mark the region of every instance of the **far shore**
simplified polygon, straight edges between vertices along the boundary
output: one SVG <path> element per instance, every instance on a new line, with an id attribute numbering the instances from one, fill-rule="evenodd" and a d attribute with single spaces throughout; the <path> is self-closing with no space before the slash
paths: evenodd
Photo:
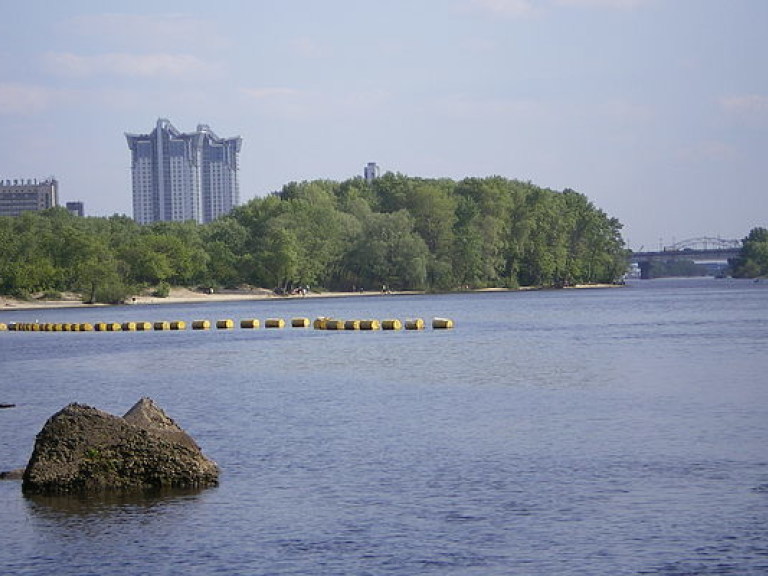
<path id="1" fill-rule="evenodd" d="M 233 290 L 224 290 L 212 293 L 206 293 L 185 288 L 172 288 L 169 297 L 138 295 L 130 299 L 121 306 L 175 304 L 238 301 L 303 299 L 308 298 L 331 298 L 359 296 L 421 295 L 427 293 L 422 291 L 395 291 L 315 292 L 311 291 L 303 295 L 299 294 L 282 295 L 270 290 L 260 288 Z M 4 311 L 32 309 L 89 308 L 111 306 L 107 304 L 84 304 L 79 295 L 69 293 L 56 300 L 33 299 L 23 300 L 0 295 L 0 314 Z M 465 289 L 461 293 L 507 292 L 537 290 L 537 287 L 523 287 L 517 290 L 504 288 Z M 605 288 L 618 286 L 610 284 L 573 285 L 564 289 Z"/>

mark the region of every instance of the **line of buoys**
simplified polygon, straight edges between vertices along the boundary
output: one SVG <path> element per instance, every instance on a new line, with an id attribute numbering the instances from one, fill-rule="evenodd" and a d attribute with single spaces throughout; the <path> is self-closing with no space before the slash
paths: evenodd
<path id="1" fill-rule="evenodd" d="M 185 331 L 188 323 L 180 321 L 134 322 L 62 323 L 0 323 L 0 331 L 28 331 L 81 332 L 90 331 L 103 332 L 164 330 Z M 404 322 L 398 319 L 386 319 L 381 321 L 374 319 L 344 320 L 318 316 L 311 324 L 309 318 L 295 317 L 289 322 L 292 328 L 307 328 L 311 325 L 316 330 L 341 331 L 370 331 L 383 330 L 387 331 L 412 330 L 416 331 L 425 329 L 425 321 L 420 318 L 406 319 Z M 432 328 L 436 330 L 455 328 L 452 319 L 435 317 L 432 321 Z M 241 329 L 255 329 L 260 327 L 260 320 L 253 318 L 240 320 L 239 325 Z M 282 318 L 267 318 L 264 323 L 265 328 L 283 328 L 286 324 Z M 196 320 L 191 323 L 192 330 L 210 330 L 212 323 L 208 320 Z M 231 319 L 222 319 L 215 322 L 216 329 L 233 329 L 236 323 Z"/>

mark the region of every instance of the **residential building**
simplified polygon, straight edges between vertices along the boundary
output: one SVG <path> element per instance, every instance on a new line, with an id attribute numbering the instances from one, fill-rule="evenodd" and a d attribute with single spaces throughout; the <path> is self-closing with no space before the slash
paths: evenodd
<path id="1" fill-rule="evenodd" d="M 28 179 L 0 180 L 0 216 L 17 216 L 25 211 L 31 211 L 42 210 L 58 206 L 58 182 L 53 177 L 39 182 L 35 179 Z"/>
<path id="2" fill-rule="evenodd" d="M 125 134 L 132 156 L 133 215 L 135 220 L 142 224 L 160 221 L 183 221 L 192 220 L 203 223 L 212 221 L 228 212 L 239 203 L 239 154 L 242 142 L 240 137 L 220 138 L 206 125 L 200 124 L 194 133 L 181 133 L 166 119 L 159 119 L 154 130 L 148 134 Z"/>

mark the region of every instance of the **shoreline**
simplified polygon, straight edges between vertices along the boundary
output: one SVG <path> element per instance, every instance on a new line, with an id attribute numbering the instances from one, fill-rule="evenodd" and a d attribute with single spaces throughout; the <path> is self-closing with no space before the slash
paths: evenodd
<path id="1" fill-rule="evenodd" d="M 384 293 L 380 291 L 332 292 L 311 292 L 305 295 L 280 295 L 266 289 L 239 290 L 225 291 L 208 294 L 184 288 L 172 288 L 169 297 L 136 296 L 124 304 L 85 304 L 75 295 L 68 295 L 59 300 L 22 300 L 0 295 L 0 316 L 3 311 L 72 308 L 95 308 L 119 306 L 180 304 L 189 304 L 211 302 L 281 300 L 330 298 L 410 295 L 424 295 L 429 293 L 422 291 L 399 291 Z M 516 292 L 556 289 L 537 287 L 523 287 L 517 289 L 497 288 L 471 289 L 448 293 L 466 294 L 471 293 Z M 605 284 L 572 285 L 561 289 L 568 290 L 615 288 L 622 285 Z"/>

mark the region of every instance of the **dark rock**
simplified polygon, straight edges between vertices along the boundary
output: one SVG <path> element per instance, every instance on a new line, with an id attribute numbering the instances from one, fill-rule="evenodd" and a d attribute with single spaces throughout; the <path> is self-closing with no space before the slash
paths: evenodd
<path id="1" fill-rule="evenodd" d="M 71 404 L 50 418 L 37 436 L 33 453 L 24 473 L 22 487 L 25 494 L 57 494 L 123 491 L 163 488 L 196 488 L 217 485 L 220 471 L 214 462 L 205 457 L 195 442 L 158 407 L 149 399 L 141 399 L 123 418 L 80 404 Z"/>

